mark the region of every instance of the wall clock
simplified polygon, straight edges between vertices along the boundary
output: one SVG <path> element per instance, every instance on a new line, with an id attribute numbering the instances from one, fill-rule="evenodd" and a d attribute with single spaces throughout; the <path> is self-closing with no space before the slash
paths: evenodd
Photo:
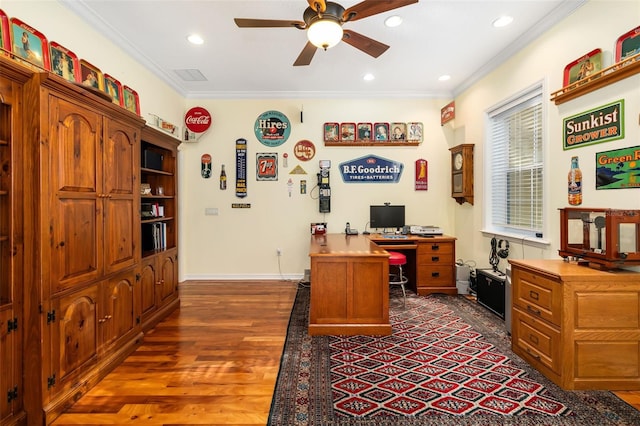
<path id="1" fill-rule="evenodd" d="M 473 205 L 474 192 L 473 185 L 473 152 L 474 144 L 463 144 L 450 148 L 451 156 L 451 196 L 460 204 L 467 202 Z"/>

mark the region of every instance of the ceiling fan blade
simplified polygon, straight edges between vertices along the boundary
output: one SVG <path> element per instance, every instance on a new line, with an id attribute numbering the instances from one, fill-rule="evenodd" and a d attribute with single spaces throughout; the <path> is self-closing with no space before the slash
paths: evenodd
<path id="1" fill-rule="evenodd" d="M 353 21 L 365 18 L 374 15 L 416 3 L 420 0 L 365 0 L 345 10 L 343 17 L 343 21 Z"/>
<path id="2" fill-rule="evenodd" d="M 296 60 L 293 65 L 296 66 L 305 66 L 310 64 L 313 57 L 317 50 L 317 47 L 310 42 L 307 43 L 301 52 Z"/>
<path id="3" fill-rule="evenodd" d="M 344 29 L 343 41 L 371 56 L 376 58 L 383 54 L 390 46 L 387 45 L 372 39 L 348 29 Z"/>
<path id="4" fill-rule="evenodd" d="M 258 28 L 281 27 L 294 27 L 300 29 L 304 28 L 306 24 L 302 21 L 284 20 L 256 19 L 244 18 L 233 18 L 237 26 L 243 28 Z"/>
<path id="5" fill-rule="evenodd" d="M 326 9 L 326 4 L 324 0 L 308 0 L 309 5 L 314 11 L 319 12 L 324 12 Z"/>

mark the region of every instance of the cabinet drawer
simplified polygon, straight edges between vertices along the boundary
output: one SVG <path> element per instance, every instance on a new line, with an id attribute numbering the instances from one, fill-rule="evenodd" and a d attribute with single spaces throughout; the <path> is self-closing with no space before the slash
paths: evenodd
<path id="1" fill-rule="evenodd" d="M 451 265 L 433 266 L 426 266 L 418 265 L 417 270 L 417 286 L 420 287 L 452 285 L 453 281 L 453 269 Z"/>
<path id="2" fill-rule="evenodd" d="M 531 315 L 547 320 L 556 325 L 560 325 L 562 297 L 561 284 L 543 277 L 524 271 L 515 268 L 513 272 L 514 292 L 513 302 L 523 310 Z"/>
<path id="3" fill-rule="evenodd" d="M 512 342 L 532 358 L 538 362 L 549 368 L 557 374 L 561 374 L 560 367 L 561 356 L 560 351 L 560 332 L 551 326 L 532 316 L 516 307 L 513 310 L 513 325 Z"/>
<path id="4" fill-rule="evenodd" d="M 447 242 L 444 243 L 440 242 L 435 242 L 431 243 L 420 243 L 417 252 L 417 260 L 418 264 L 432 264 L 441 263 L 454 264 L 454 247 L 453 243 Z"/>

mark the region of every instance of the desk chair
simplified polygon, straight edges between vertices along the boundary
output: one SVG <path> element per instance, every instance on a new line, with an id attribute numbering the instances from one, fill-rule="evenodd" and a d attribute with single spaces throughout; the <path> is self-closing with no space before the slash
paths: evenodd
<path id="1" fill-rule="evenodd" d="M 403 308 L 406 308 L 406 294 L 405 285 L 408 281 L 408 279 L 403 273 L 403 265 L 406 265 L 407 261 L 405 255 L 399 252 L 389 251 L 389 267 L 390 265 L 389 282 L 390 286 L 397 285 L 401 286 L 403 294 Z M 395 271 L 390 270 L 393 267 L 395 267 Z"/>

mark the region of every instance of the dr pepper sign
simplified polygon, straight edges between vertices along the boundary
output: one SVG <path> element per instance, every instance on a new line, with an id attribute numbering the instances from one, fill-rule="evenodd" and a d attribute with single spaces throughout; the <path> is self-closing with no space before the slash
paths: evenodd
<path id="1" fill-rule="evenodd" d="M 211 115 L 204 107 L 192 107 L 185 115 L 184 121 L 185 123 L 185 128 L 184 141 L 194 141 L 202 134 L 208 130 L 212 123 Z"/>

